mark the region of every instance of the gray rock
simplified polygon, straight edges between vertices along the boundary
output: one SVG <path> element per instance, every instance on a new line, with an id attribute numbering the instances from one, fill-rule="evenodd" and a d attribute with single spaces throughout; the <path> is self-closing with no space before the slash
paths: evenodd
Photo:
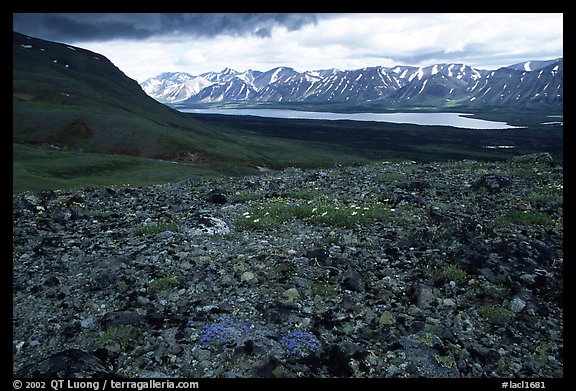
<path id="1" fill-rule="evenodd" d="M 329 251 L 324 248 L 314 248 L 306 251 L 305 255 L 304 255 L 306 258 L 316 260 L 321 263 L 328 259 L 329 255 Z"/>
<path id="2" fill-rule="evenodd" d="M 292 302 L 300 298 L 300 294 L 298 290 L 295 288 L 289 288 L 282 293 L 282 296 L 286 298 L 289 302 Z"/>
<path id="3" fill-rule="evenodd" d="M 514 297 L 510 302 L 509 306 L 510 310 L 516 313 L 518 313 L 522 311 L 525 307 L 526 306 L 526 302 L 520 298 L 518 297 Z"/>
<path id="4" fill-rule="evenodd" d="M 150 300 L 147 298 L 142 296 L 138 296 L 137 298 L 137 302 L 141 305 L 146 305 L 150 303 Z"/>
<path id="5" fill-rule="evenodd" d="M 91 317 L 87 317 L 89 318 L 82 319 L 80 323 L 80 326 L 84 329 L 88 329 L 92 328 L 94 324 L 94 319 Z"/>
<path id="6" fill-rule="evenodd" d="M 425 284 L 421 283 L 417 283 L 414 293 L 417 308 L 424 309 L 429 308 L 431 304 L 436 302 L 437 293 L 436 293 L 435 289 Z"/>
<path id="7" fill-rule="evenodd" d="M 32 363 L 16 373 L 14 377 L 21 378 L 117 378 L 118 376 L 99 359 L 87 352 L 79 349 L 67 349 L 34 363 Z"/>
<path id="8" fill-rule="evenodd" d="M 486 174 L 481 177 L 472 185 L 472 189 L 477 190 L 484 189 L 491 193 L 495 193 L 500 191 L 505 188 L 509 187 L 511 185 L 511 181 L 507 178 L 494 174 Z"/>
<path id="9" fill-rule="evenodd" d="M 174 232 L 170 231 L 171 230 L 167 230 L 159 233 L 157 235 L 158 238 L 163 240 L 168 239 L 174 236 L 175 235 Z"/>
<path id="10" fill-rule="evenodd" d="M 344 289 L 347 289 L 352 291 L 361 292 L 365 290 L 365 284 L 363 279 L 361 275 L 356 271 L 352 269 L 347 269 L 344 273 L 342 277 L 342 285 Z"/>
<path id="11" fill-rule="evenodd" d="M 420 373 L 423 377 L 438 378 L 458 378 L 460 375 L 457 365 L 451 353 L 447 352 L 440 354 L 438 350 L 410 337 L 400 337 L 400 343 L 403 348 L 408 364 L 412 364 L 418 368 Z"/>
<path id="12" fill-rule="evenodd" d="M 395 377 L 553 377 L 562 373 L 563 234 L 561 224 L 518 224 L 506 216 L 527 200 L 536 199 L 532 211 L 548 215 L 554 221 L 562 219 L 562 165 L 470 161 L 421 164 L 403 162 L 321 170 L 270 171 L 247 179 L 216 178 L 199 180 L 192 186 L 155 185 L 138 188 L 82 189 L 13 197 L 13 373 L 34 364 L 34 357 L 46 358 L 70 346 L 92 349 L 99 340 L 102 345 L 94 354 L 105 366 L 113 364 L 120 375 L 135 378 L 146 372 L 178 377 L 199 377 L 233 375 L 275 377 Z M 346 227 L 319 224 L 312 218 L 296 214 L 275 229 L 254 229 L 236 224 L 246 211 L 256 216 L 261 207 L 296 208 L 311 202 L 345 213 L 382 210 L 384 214 L 374 221 Z M 288 357 L 278 341 L 295 330 L 315 332 L 322 348 L 305 360 Z M 223 315 L 246 327 L 242 338 L 202 345 L 208 332 L 226 337 L 226 330 L 218 325 Z M 437 280 L 432 270 L 455 262 L 467 270 L 467 279 L 457 282 Z M 135 227 L 146 224 L 176 223 L 183 230 L 154 236 L 137 234 Z M 490 324 L 485 313 L 519 309 L 512 323 Z M 238 196 L 234 203 L 216 204 L 207 198 L 211 188 Z M 152 281 L 171 276 L 158 292 L 146 291 Z M 384 185 L 393 201 L 377 201 Z M 104 341 L 98 339 L 103 331 L 109 332 Z M 269 199 L 264 194 L 274 194 L 283 198 Z M 283 296 L 293 288 L 298 294 Z M 467 185 L 477 183 L 476 190 Z"/>
<path id="13" fill-rule="evenodd" d="M 180 226 L 180 231 L 190 236 L 206 236 L 221 235 L 230 233 L 230 229 L 227 223 L 223 220 L 207 213 L 197 213 L 187 219 L 185 223 Z"/>
<path id="14" fill-rule="evenodd" d="M 294 285 L 304 288 L 310 288 L 314 285 L 314 281 L 311 280 L 306 278 L 296 276 L 292 278 L 292 283 L 293 281 Z"/>
<path id="15" fill-rule="evenodd" d="M 111 327 L 123 326 L 128 325 L 141 325 L 146 323 L 146 316 L 135 313 L 127 312 L 109 312 L 104 315 L 101 320 L 102 329 L 106 330 Z"/>
<path id="16" fill-rule="evenodd" d="M 241 274 L 240 279 L 241 282 L 245 282 L 249 283 L 256 279 L 255 274 L 249 271 L 246 271 Z"/>

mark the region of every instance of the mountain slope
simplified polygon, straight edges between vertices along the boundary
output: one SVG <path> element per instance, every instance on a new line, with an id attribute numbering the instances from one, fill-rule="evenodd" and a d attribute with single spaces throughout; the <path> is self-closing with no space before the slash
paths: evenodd
<path id="1" fill-rule="evenodd" d="M 163 91 L 149 93 L 153 97 L 165 103 L 193 104 L 215 102 L 267 102 L 280 103 L 293 102 L 316 103 L 343 103 L 358 106 L 369 102 L 372 108 L 378 106 L 383 109 L 399 109 L 426 106 L 438 108 L 462 106 L 469 108 L 492 108 L 497 107 L 542 108 L 561 112 L 563 100 L 563 58 L 547 61 L 530 61 L 509 66 L 492 71 L 476 69 L 464 64 L 438 64 L 426 67 L 396 66 L 391 68 L 375 67 L 343 71 L 334 69 L 328 70 L 299 72 L 287 67 L 278 67 L 262 73 L 254 78 L 239 77 L 239 72 L 227 68 L 223 71 L 204 74 L 214 83 L 199 92 L 190 91 L 186 99 L 166 99 L 167 93 Z"/>
<path id="2" fill-rule="evenodd" d="M 469 99 L 493 106 L 501 105 L 531 107 L 562 107 L 563 99 L 563 61 L 559 60 L 534 71 L 525 71 L 506 68 L 501 68 L 486 75 L 480 88 L 476 89 Z"/>
<path id="3" fill-rule="evenodd" d="M 57 144 L 64 148 L 74 148 L 92 152 L 117 153 L 139 156 L 168 158 L 182 147 L 167 135 L 166 130 L 176 128 L 186 132 L 191 136 L 206 137 L 210 129 L 203 129 L 199 123 L 187 123 L 178 112 L 158 103 L 145 94 L 137 82 L 127 77 L 104 56 L 79 48 L 37 39 L 14 33 L 13 46 L 13 133 L 15 142 L 38 144 L 47 143 Z"/>
<path id="4" fill-rule="evenodd" d="M 297 141 L 257 136 L 237 129 L 231 130 L 195 119 L 158 102 L 146 94 L 137 82 L 129 78 L 105 57 L 97 53 L 64 44 L 37 39 L 13 32 L 13 121 L 14 183 L 20 191 L 35 185 L 44 177 L 49 187 L 58 186 L 73 177 L 91 176 L 95 173 L 107 172 L 109 176 L 130 166 L 153 167 L 156 172 L 164 170 L 167 178 L 174 179 L 171 163 L 150 162 L 149 158 L 176 161 L 187 166 L 191 170 L 180 170 L 182 176 L 192 176 L 191 168 L 197 168 L 203 173 L 213 170 L 229 174 L 255 172 L 257 166 L 282 167 L 289 165 L 317 166 L 332 165 L 335 157 L 342 161 L 361 159 L 318 146 L 311 146 Z M 108 155 L 124 155 L 141 158 L 133 160 L 111 158 L 115 163 L 109 165 L 106 161 Z M 42 164 L 42 156 L 49 160 L 55 164 Z"/>

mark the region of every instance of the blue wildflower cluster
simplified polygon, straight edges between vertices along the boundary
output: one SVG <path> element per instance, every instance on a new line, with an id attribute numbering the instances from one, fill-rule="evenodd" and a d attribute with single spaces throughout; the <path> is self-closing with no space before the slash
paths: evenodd
<path id="1" fill-rule="evenodd" d="M 204 332 L 199 341 L 203 346 L 218 344 L 222 345 L 235 343 L 240 344 L 250 337 L 251 327 L 241 323 L 235 322 L 228 316 L 222 316 L 214 323 L 204 326 Z"/>
<path id="2" fill-rule="evenodd" d="M 319 350 L 320 350 L 320 342 L 313 333 L 299 330 L 296 330 L 291 332 L 280 340 L 280 344 L 284 350 L 286 356 L 290 357 L 295 356 L 300 357 L 304 357 Z"/>
<path id="3" fill-rule="evenodd" d="M 220 317 L 213 323 L 203 326 L 204 332 L 199 340 L 199 344 L 204 348 L 220 346 L 240 346 L 250 340 L 260 349 L 290 358 L 302 358 L 320 350 L 320 341 L 313 333 L 300 330 L 293 331 L 281 338 L 279 341 L 271 338 L 276 332 L 264 327 L 257 327 L 253 328 L 243 323 L 235 322 L 230 316 L 225 315 Z"/>

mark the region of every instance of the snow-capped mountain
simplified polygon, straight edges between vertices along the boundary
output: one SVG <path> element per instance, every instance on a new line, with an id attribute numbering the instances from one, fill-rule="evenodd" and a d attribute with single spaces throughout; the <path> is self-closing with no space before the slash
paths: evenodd
<path id="1" fill-rule="evenodd" d="M 469 106 L 484 105 L 494 106 L 503 105 L 523 106 L 538 105 L 561 106 L 563 101 L 563 58 L 546 61 L 529 61 L 512 65 L 495 70 L 480 70 L 464 64 L 438 64 L 426 67 L 403 66 L 387 67 L 373 67 L 351 70 L 328 69 L 300 72 L 288 67 L 279 67 L 263 72 L 251 70 L 242 73 L 226 67 L 222 72 L 210 72 L 195 76 L 185 73 L 164 73 L 141 84 L 142 88 L 151 96 L 164 103 L 190 104 L 216 102 L 273 102 L 346 103 L 357 104 L 369 102 L 392 108 L 420 105 L 465 105 Z"/>
<path id="2" fill-rule="evenodd" d="M 561 58 L 558 59 L 542 61 L 528 61 L 507 66 L 507 68 L 509 68 L 517 70 L 532 71 L 540 69 L 552 64 L 557 61 L 562 60 Z"/>
<path id="3" fill-rule="evenodd" d="M 202 74 L 200 76 L 214 83 L 218 83 L 230 81 L 232 79 L 238 74 L 238 72 L 230 68 L 225 68 L 220 72 L 210 72 Z"/>
<path id="4" fill-rule="evenodd" d="M 215 83 L 205 88 L 197 94 L 190 96 L 187 100 L 180 102 L 183 103 L 192 101 L 205 103 L 212 102 L 237 101 L 249 101 L 255 98 L 257 92 L 250 84 L 239 78 L 236 77 L 226 82 L 219 83 Z"/>
<path id="5" fill-rule="evenodd" d="M 202 76 L 195 76 L 182 72 L 166 72 L 147 80 L 141 84 L 142 89 L 149 95 L 164 103 L 173 103 L 185 100 L 197 94 L 205 88 L 215 83 Z"/>

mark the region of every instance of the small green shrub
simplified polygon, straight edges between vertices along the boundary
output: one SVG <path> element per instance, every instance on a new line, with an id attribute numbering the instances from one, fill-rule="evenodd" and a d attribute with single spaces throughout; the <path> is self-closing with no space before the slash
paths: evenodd
<path id="1" fill-rule="evenodd" d="M 445 356 L 442 356 L 438 354 L 436 356 L 435 354 L 435 359 L 439 365 L 445 368 L 455 368 L 456 364 L 453 357 L 449 355 Z"/>
<path id="2" fill-rule="evenodd" d="M 498 218 L 494 221 L 495 226 L 499 227 L 508 225 L 512 224 L 521 225 L 538 225 L 551 226 L 555 224 L 554 220 L 548 216 L 544 214 L 536 212 L 526 211 L 513 210 L 506 213 L 505 215 Z"/>
<path id="3" fill-rule="evenodd" d="M 391 312 L 387 311 L 386 311 L 382 313 L 378 321 L 379 324 L 382 325 L 391 325 L 395 323 L 396 321 L 395 317 L 394 316 Z"/>
<path id="4" fill-rule="evenodd" d="M 381 182 L 386 183 L 394 181 L 401 181 L 406 179 L 407 178 L 407 174 L 402 172 L 388 172 L 390 173 L 386 173 L 380 174 L 374 177 L 374 181 L 377 182 Z"/>
<path id="5" fill-rule="evenodd" d="M 273 229 L 278 227 L 283 223 L 294 220 L 302 220 L 311 224 L 350 228 L 360 225 L 368 225 L 380 220 L 390 219 L 394 214 L 384 205 L 377 203 L 352 204 L 348 205 L 337 202 L 311 201 L 303 202 L 287 201 L 283 199 L 274 199 L 254 207 L 235 220 L 235 225 L 242 229 Z"/>
<path id="6" fill-rule="evenodd" d="M 487 320 L 491 323 L 500 325 L 505 324 L 513 320 L 515 316 L 514 312 L 504 307 L 497 305 L 482 305 L 478 310 L 481 315 Z"/>
<path id="7" fill-rule="evenodd" d="M 165 231 L 169 231 L 176 232 L 179 230 L 179 224 L 171 222 L 173 223 L 164 223 L 152 224 L 140 227 L 134 228 L 134 233 L 138 235 L 148 235 L 160 233 Z"/>
<path id="8" fill-rule="evenodd" d="M 146 290 L 150 293 L 157 293 L 167 289 L 173 286 L 177 285 L 177 281 L 176 277 L 166 275 L 151 282 Z"/>
<path id="9" fill-rule="evenodd" d="M 486 295 L 493 297 L 502 298 L 506 298 L 510 296 L 510 294 L 509 290 L 505 285 L 501 284 L 494 284 L 489 282 L 485 282 L 480 284 L 480 288 L 483 290 Z"/>
<path id="10" fill-rule="evenodd" d="M 434 273 L 434 279 L 438 281 L 453 281 L 457 283 L 460 283 L 466 280 L 468 273 L 461 266 L 454 264 L 450 264 L 444 266 L 439 270 Z"/>
<path id="11" fill-rule="evenodd" d="M 108 341 L 113 341 L 117 343 L 124 349 L 129 349 L 135 346 L 137 339 L 139 334 L 136 329 L 130 326 L 126 325 L 119 326 L 114 326 L 110 327 L 95 341 L 94 346 L 94 350 L 105 346 Z"/>
<path id="12" fill-rule="evenodd" d="M 312 289 L 312 294 L 326 297 L 333 296 L 337 293 L 337 288 L 333 285 L 326 283 L 314 283 L 311 289 Z"/>
<path id="13" fill-rule="evenodd" d="M 536 204 L 541 204 L 548 205 L 552 207 L 563 207 L 563 185 L 557 185 L 557 186 L 553 186 L 538 188 L 534 189 L 530 195 L 527 198 L 528 201 Z"/>

